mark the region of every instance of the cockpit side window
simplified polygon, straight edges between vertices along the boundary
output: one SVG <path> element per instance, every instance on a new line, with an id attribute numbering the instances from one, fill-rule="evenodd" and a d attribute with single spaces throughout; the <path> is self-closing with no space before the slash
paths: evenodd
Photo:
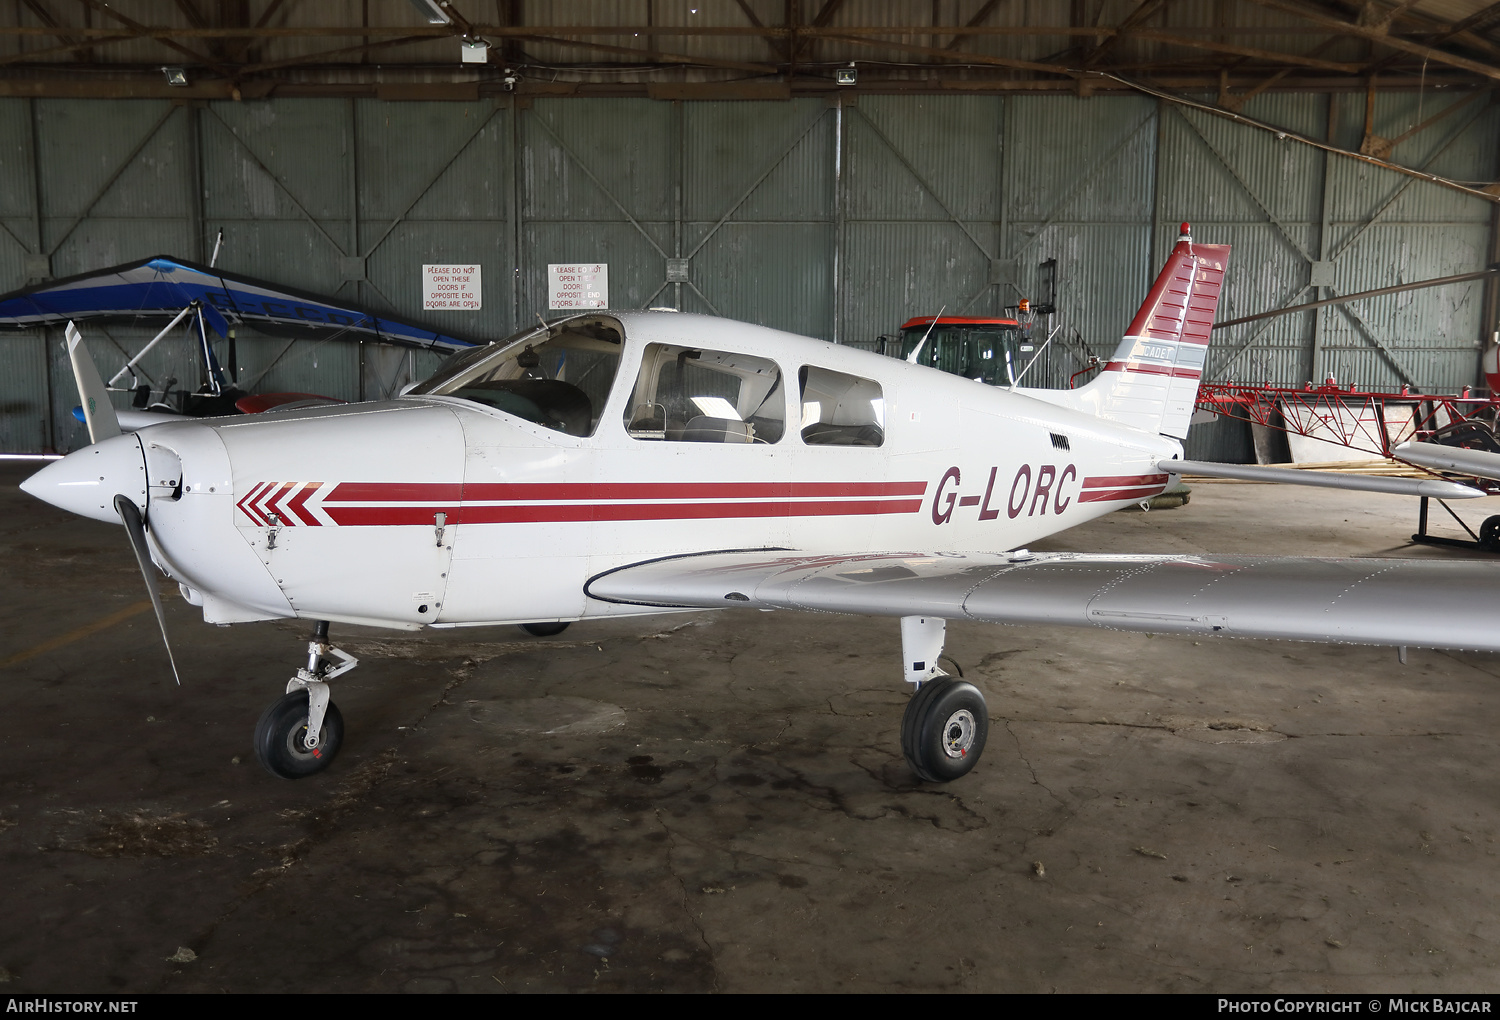
<path id="1" fill-rule="evenodd" d="M 802 406 L 801 434 L 804 444 L 813 445 L 879 447 L 883 445 L 885 416 L 882 388 L 878 382 L 814 366 L 803 366 L 799 372 Z"/>
<path id="2" fill-rule="evenodd" d="M 434 376 L 412 389 L 409 393 L 457 397 L 486 405 L 571 436 L 586 437 L 593 434 L 618 369 L 625 332 L 618 320 L 607 316 L 583 316 L 537 330 L 487 353 L 465 352 L 443 366 Z"/>
<path id="3" fill-rule="evenodd" d="M 759 357 L 655 342 L 644 349 L 641 368 L 624 420 L 627 433 L 637 440 L 754 444 L 775 444 L 785 431 L 785 396 L 781 373 L 775 362 Z"/>

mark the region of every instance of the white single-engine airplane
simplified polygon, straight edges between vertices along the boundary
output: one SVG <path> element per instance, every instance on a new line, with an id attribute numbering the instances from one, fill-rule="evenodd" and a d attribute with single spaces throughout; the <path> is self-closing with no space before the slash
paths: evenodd
<path id="1" fill-rule="evenodd" d="M 165 572 L 211 624 L 300 617 L 317 623 L 307 662 L 258 722 L 254 746 L 271 773 L 293 779 L 327 767 L 344 732 L 327 683 L 357 663 L 328 640 L 329 621 L 404 629 L 522 623 L 541 633 L 580 619 L 713 608 L 781 608 L 900 617 L 904 676 L 916 689 L 902 722 L 902 751 L 924 781 L 951 781 L 972 769 L 986 744 L 987 709 L 980 691 L 939 669 L 947 619 L 1090 626 L 1144 631 L 1500 650 L 1495 620 L 1500 567 L 1475 562 L 1027 553 L 1025 544 L 1158 494 L 1184 470 L 1456 498 L 1481 493 L 1445 480 L 1309 477 L 1298 471 L 1191 463 L 1180 459 L 1230 249 L 1193 242 L 1186 227 L 1106 371 L 1078 391 L 999 389 L 905 362 L 756 326 L 699 315 L 631 311 L 582 313 L 455 356 L 436 375 L 390 401 L 161 424 L 123 435 L 75 330 L 69 339 L 93 443 L 28 478 L 24 491 L 83 516 L 125 524 L 167 634 L 147 560 Z"/>

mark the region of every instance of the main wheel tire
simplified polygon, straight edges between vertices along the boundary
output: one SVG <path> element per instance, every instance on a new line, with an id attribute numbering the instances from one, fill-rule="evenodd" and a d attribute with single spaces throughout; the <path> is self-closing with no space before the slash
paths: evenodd
<path id="1" fill-rule="evenodd" d="M 1500 515 L 1488 517 L 1482 524 L 1479 533 L 1481 545 L 1489 551 L 1500 552 Z"/>
<path id="2" fill-rule="evenodd" d="M 308 693 L 304 690 L 296 690 L 287 694 L 274 703 L 263 713 L 255 729 L 254 747 L 257 758 L 265 769 L 273 775 L 287 779 L 299 779 L 316 773 L 326 768 L 337 754 L 342 742 L 343 722 L 337 706 L 329 701 L 319 736 L 319 747 L 310 750 L 305 743 L 308 718 Z"/>
<path id="3" fill-rule="evenodd" d="M 905 711 L 902 728 L 902 751 L 913 773 L 926 782 L 946 782 L 959 778 L 971 770 L 977 763 L 985 745 L 988 729 L 987 706 L 980 690 L 968 683 L 949 676 L 925 682 L 912 697 Z"/>
<path id="4" fill-rule="evenodd" d="M 566 622 L 550 622 L 548 623 L 530 623 L 521 625 L 522 629 L 534 636 L 541 637 L 550 637 L 561 633 L 568 628 L 570 624 Z"/>

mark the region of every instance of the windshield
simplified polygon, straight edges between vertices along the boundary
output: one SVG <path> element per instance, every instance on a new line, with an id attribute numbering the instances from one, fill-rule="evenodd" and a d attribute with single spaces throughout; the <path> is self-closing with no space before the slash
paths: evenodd
<path id="1" fill-rule="evenodd" d="M 464 352 L 447 361 L 434 375 L 408 392 L 414 395 L 450 396 L 474 401 L 568 435 L 583 437 L 593 435 L 617 371 L 625 333 L 619 321 L 609 316 L 581 316 L 526 333 L 510 342 Z"/>

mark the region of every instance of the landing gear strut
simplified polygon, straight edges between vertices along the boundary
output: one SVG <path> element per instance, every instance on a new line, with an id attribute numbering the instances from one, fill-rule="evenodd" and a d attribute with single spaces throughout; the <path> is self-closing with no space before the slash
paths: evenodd
<path id="1" fill-rule="evenodd" d="M 285 695 L 266 709 L 255 728 L 254 746 L 257 758 L 268 772 L 282 778 L 297 780 L 327 768 L 338 752 L 343 737 L 343 721 L 337 706 L 331 702 L 327 682 L 357 666 L 358 659 L 328 643 L 328 622 L 318 621 L 313 639 L 308 645 L 308 664 L 288 682 Z"/>
<path id="2" fill-rule="evenodd" d="M 902 640 L 906 680 L 914 685 L 915 691 L 904 713 L 901 735 L 903 753 L 913 774 L 927 782 L 947 782 L 963 776 L 976 765 L 984 749 L 988 730 L 987 706 L 981 693 L 975 686 L 944 673 L 938 665 L 945 638 L 945 620 L 927 617 L 908 617 L 901 620 Z"/>
<path id="3" fill-rule="evenodd" d="M 1411 542 L 1432 545 L 1440 545 L 1500 553 L 1500 515 L 1491 516 L 1485 519 L 1477 534 L 1440 498 L 1438 503 L 1471 537 L 1467 540 L 1436 536 L 1428 534 L 1428 519 L 1429 497 L 1420 497 L 1418 531 L 1411 536 Z"/>

